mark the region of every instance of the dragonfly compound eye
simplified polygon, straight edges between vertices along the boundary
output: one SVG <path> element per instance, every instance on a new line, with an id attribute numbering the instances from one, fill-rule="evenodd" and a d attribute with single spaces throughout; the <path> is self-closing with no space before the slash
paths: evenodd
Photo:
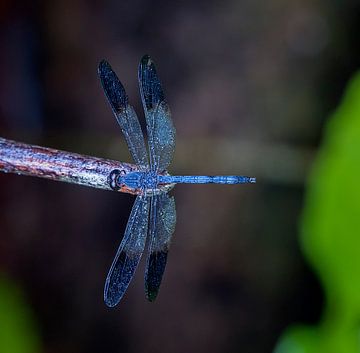
<path id="1" fill-rule="evenodd" d="M 120 189 L 124 183 L 122 182 L 122 178 L 126 173 L 122 170 L 114 169 L 109 175 L 108 180 L 110 187 L 115 191 L 121 190 Z"/>

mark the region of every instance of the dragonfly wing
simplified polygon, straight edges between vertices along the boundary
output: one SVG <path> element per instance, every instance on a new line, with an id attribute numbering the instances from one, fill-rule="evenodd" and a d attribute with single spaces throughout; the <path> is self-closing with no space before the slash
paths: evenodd
<path id="1" fill-rule="evenodd" d="M 135 201 L 126 228 L 125 233 L 112 264 L 106 279 L 104 291 L 104 302 L 110 307 L 116 306 L 123 296 L 132 278 L 137 267 L 143 252 L 147 235 L 149 212 L 149 197 L 138 196 Z"/>
<path id="2" fill-rule="evenodd" d="M 136 164 L 141 167 L 148 167 L 148 160 L 144 138 L 139 121 L 133 107 L 129 104 L 128 97 L 123 86 L 115 73 L 112 69 L 109 63 L 104 60 L 99 63 L 98 72 L 105 94 L 110 104 L 114 114 L 119 124 L 124 135 L 131 154 Z"/>
<path id="3" fill-rule="evenodd" d="M 161 194 L 151 198 L 151 208 L 149 224 L 149 249 L 146 266 L 145 277 L 145 290 L 146 296 L 149 301 L 154 301 L 158 293 L 164 271 L 166 264 L 168 251 L 172 235 L 174 233 L 176 222 L 176 213 L 174 197 L 170 197 L 166 194 Z"/>
<path id="4" fill-rule="evenodd" d="M 163 91 L 153 62 L 149 56 L 145 55 L 140 62 L 138 76 L 142 101 L 145 113 L 150 156 L 150 165 L 153 171 L 161 172 L 167 169 L 172 159 L 175 148 L 175 128 L 172 121 L 169 107 L 165 99 Z"/>

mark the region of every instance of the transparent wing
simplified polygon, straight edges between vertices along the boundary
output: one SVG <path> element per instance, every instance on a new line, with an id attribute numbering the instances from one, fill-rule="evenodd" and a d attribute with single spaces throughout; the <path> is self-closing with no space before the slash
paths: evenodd
<path id="1" fill-rule="evenodd" d="M 104 291 L 104 302 L 110 307 L 116 306 L 123 296 L 134 274 L 144 250 L 148 227 L 149 205 L 149 197 L 138 196 L 135 201 L 127 224 L 123 240 L 121 242 L 106 279 Z"/>
<path id="2" fill-rule="evenodd" d="M 131 154 L 136 164 L 140 167 L 148 167 L 148 160 L 144 138 L 139 121 L 133 107 L 129 105 L 128 97 L 123 86 L 115 73 L 112 69 L 109 63 L 104 60 L 99 63 L 98 72 L 105 94 L 110 104 L 114 114 L 119 124 L 124 135 Z"/>
<path id="3" fill-rule="evenodd" d="M 149 301 L 154 301 L 158 293 L 164 271 L 166 264 L 168 251 L 172 235 L 174 233 L 176 222 L 176 213 L 174 197 L 170 197 L 166 194 L 161 194 L 151 198 L 151 208 L 149 226 L 149 249 L 146 266 L 145 277 L 145 290 L 146 296 Z"/>
<path id="4" fill-rule="evenodd" d="M 154 64 L 149 56 L 145 55 L 140 62 L 138 76 L 142 101 L 145 113 L 149 147 L 150 159 L 150 166 L 153 171 L 161 172 L 168 168 L 173 156 L 175 147 L 175 129 L 172 121 L 169 107 L 165 100 L 163 91 Z"/>

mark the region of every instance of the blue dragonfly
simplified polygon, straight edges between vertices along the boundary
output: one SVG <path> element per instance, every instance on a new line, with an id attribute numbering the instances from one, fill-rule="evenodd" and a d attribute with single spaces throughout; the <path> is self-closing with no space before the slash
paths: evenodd
<path id="1" fill-rule="evenodd" d="M 153 62 L 149 56 L 145 54 L 140 61 L 138 72 L 138 78 L 142 102 L 145 114 L 149 156 L 140 124 L 134 109 L 129 103 L 128 97 L 123 86 L 108 62 L 104 60 L 99 63 L 98 72 L 105 94 L 124 135 L 130 152 L 138 168 L 130 171 L 115 169 L 110 173 L 109 178 L 110 187 L 116 191 L 126 191 L 137 195 L 126 227 L 125 233 L 114 259 L 106 279 L 104 291 L 104 300 L 107 306 L 112 307 L 118 304 L 128 287 L 143 254 L 147 237 L 148 237 L 148 253 L 146 261 L 145 280 L 145 293 L 148 301 L 154 301 L 158 293 L 167 260 L 169 245 L 176 225 L 176 213 L 174 197 L 168 196 L 168 191 L 172 189 L 176 183 L 204 184 L 208 183 L 231 184 L 256 183 L 256 178 L 244 176 L 172 176 L 166 171 L 173 157 L 175 146 L 175 131 L 168 104 L 164 97 L 164 93 Z"/>

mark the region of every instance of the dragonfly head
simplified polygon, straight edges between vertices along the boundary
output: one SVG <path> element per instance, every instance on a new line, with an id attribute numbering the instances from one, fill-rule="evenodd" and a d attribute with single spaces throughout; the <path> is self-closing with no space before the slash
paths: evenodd
<path id="1" fill-rule="evenodd" d="M 124 170 L 115 169 L 111 171 L 111 172 L 109 175 L 109 184 L 111 188 L 115 191 L 117 191 L 121 189 L 121 188 L 125 186 L 125 182 L 124 177 L 126 173 Z"/>

